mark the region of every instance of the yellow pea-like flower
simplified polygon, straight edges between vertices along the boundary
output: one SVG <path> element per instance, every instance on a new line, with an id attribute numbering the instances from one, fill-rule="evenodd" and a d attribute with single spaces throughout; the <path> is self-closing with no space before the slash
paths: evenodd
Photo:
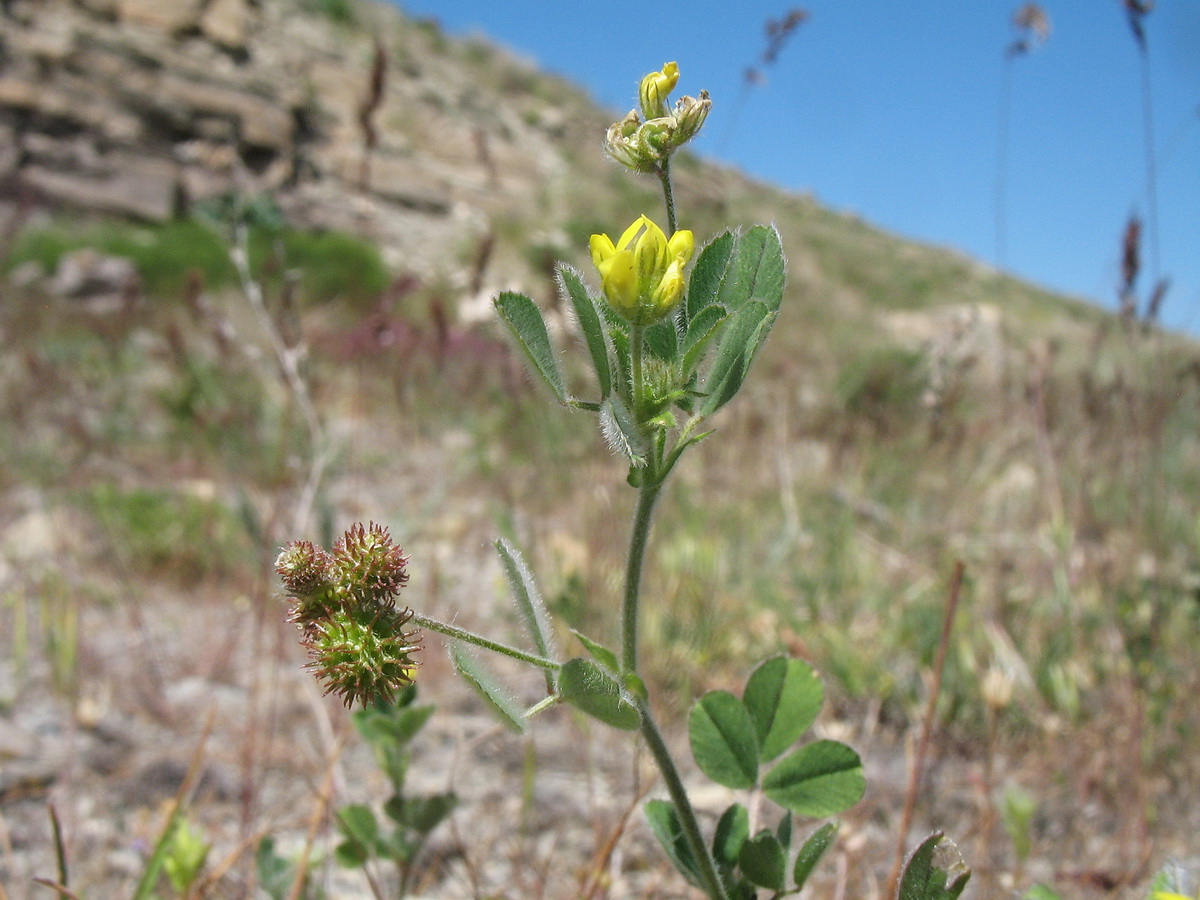
<path id="1" fill-rule="evenodd" d="M 673 61 L 665 64 L 660 72 L 651 72 L 642 79 L 639 86 L 639 102 L 644 116 L 649 119 L 667 116 L 667 98 L 679 81 L 679 71 L 677 63 Z"/>
<path id="2" fill-rule="evenodd" d="M 694 252 L 694 236 L 690 230 L 678 230 L 669 240 L 658 225 L 644 215 L 633 222 L 615 243 L 607 234 L 594 234 L 590 241 L 591 256 L 599 274 L 606 301 L 624 318 L 635 325 L 647 325 L 657 321 L 672 311 L 682 297 L 686 282 L 683 271 Z"/>

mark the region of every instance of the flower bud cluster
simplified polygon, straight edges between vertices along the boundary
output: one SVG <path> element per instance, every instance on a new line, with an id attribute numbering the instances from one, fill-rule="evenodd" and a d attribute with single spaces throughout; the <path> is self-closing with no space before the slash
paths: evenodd
<path id="1" fill-rule="evenodd" d="M 646 173 L 659 171 L 667 157 L 694 137 L 700 130 L 711 108 L 711 102 L 707 91 L 701 91 L 699 97 L 683 96 L 672 109 L 668 107 L 668 96 L 678 83 L 679 71 L 676 62 L 668 62 L 660 72 L 651 72 L 642 79 L 639 88 L 639 110 L 633 110 L 609 128 L 605 140 L 605 151 L 617 162 L 635 171 Z"/>
<path id="2" fill-rule="evenodd" d="M 358 702 L 365 706 L 378 699 L 393 701 L 397 691 L 411 683 L 418 664 L 411 655 L 420 649 L 420 633 L 404 629 L 414 616 L 410 609 L 396 609 L 396 596 L 408 581 L 407 558 L 385 527 L 371 523 L 366 529 L 360 522 L 347 531 L 328 551 L 308 541 L 293 541 L 283 547 L 275 564 L 291 605 L 290 620 L 299 626 L 310 660 L 307 666 L 325 686 L 327 693 L 337 693 L 348 707 Z"/>

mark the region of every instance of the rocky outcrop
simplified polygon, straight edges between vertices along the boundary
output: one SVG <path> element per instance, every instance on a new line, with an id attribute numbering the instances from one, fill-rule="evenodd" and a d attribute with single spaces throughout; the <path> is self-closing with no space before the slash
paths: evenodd
<path id="1" fill-rule="evenodd" d="M 434 272 L 501 213 L 509 215 L 567 171 L 553 138 L 562 137 L 564 114 L 534 96 L 500 98 L 500 86 L 474 84 L 461 59 L 446 59 L 446 42 L 430 28 L 416 25 L 390 6 L 365 3 L 352 7 L 360 28 L 336 21 L 311 0 L 9 0 L 0 10 L 0 203 L 20 197 L 39 206 L 162 221 L 229 194 L 269 195 L 296 227 L 345 229 L 377 241 L 386 256 L 415 272 Z M 509 59 L 509 70 L 519 72 L 522 64 Z"/>

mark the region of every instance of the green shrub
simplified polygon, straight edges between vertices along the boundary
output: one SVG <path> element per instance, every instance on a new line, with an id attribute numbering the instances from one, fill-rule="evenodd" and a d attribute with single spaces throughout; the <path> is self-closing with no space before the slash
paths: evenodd
<path id="1" fill-rule="evenodd" d="M 53 272 L 67 253 L 84 248 L 133 260 L 147 295 L 162 299 L 180 296 L 193 272 L 198 272 L 209 289 L 235 286 L 239 280 L 224 235 L 199 219 L 183 219 L 159 225 L 135 225 L 121 221 L 83 227 L 60 223 L 22 233 L 14 243 L 7 265 L 9 270 L 29 261 L 38 263 L 45 272 Z M 284 271 L 298 273 L 300 299 L 308 304 L 344 300 L 357 309 L 367 304 L 389 286 L 391 274 L 374 245 L 352 235 L 333 231 L 309 232 L 263 224 L 253 228 L 250 235 L 251 269 L 272 288 L 277 288 Z"/>
<path id="2" fill-rule="evenodd" d="M 234 571 L 242 562 L 254 558 L 243 525 L 235 513 L 217 501 L 186 493 L 160 488 L 142 488 L 124 489 L 111 482 L 94 484 L 83 497 L 83 503 L 101 527 L 106 541 L 117 556 L 151 574 L 178 577 L 182 582 Z"/>

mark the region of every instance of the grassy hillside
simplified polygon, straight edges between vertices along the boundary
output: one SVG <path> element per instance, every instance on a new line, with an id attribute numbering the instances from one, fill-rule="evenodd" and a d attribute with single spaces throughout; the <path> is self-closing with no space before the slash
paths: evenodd
<path id="1" fill-rule="evenodd" d="M 830 723 L 892 761 L 927 697 L 952 567 L 961 560 L 967 572 L 938 709 L 938 755 L 949 772 L 922 804 L 925 820 L 959 826 L 983 872 L 1030 881 L 1002 824 L 980 825 L 1007 783 L 1036 796 L 1032 871 L 1086 897 L 1092 882 L 1060 875 L 1078 869 L 1139 883 L 1168 854 L 1196 853 L 1198 761 L 1200 659 L 1200 349 L 1177 336 L 1129 326 L 1079 301 L 1039 290 L 944 249 L 916 244 L 729 170 L 688 157 L 677 165 L 680 217 L 704 239 L 726 225 L 774 222 L 790 259 L 786 303 L 745 395 L 719 417 L 716 434 L 687 458 L 663 502 L 648 565 L 647 675 L 666 697 L 739 684 L 750 661 L 782 649 L 808 657 L 826 676 L 837 712 Z M 532 71 L 480 40 L 464 44 L 370 6 L 324 0 L 304 7 L 357 41 L 378 14 L 398 29 L 406 65 L 479 90 L 473 103 L 529 120 L 551 108 L 562 116 L 547 132 L 570 167 L 539 190 L 489 197 L 487 229 L 465 234 L 435 274 L 395 264 L 362 236 L 303 233 L 266 214 L 249 231 L 250 284 L 230 261 L 235 236 L 199 216 L 163 225 L 32 217 L 5 247 L 0 325 L 0 549 L 5 553 L 3 712 L 14 717 L 35 701 L 87 731 L 109 712 L 165 730 L 167 744 L 193 739 L 199 716 L 182 723 L 173 686 L 193 678 L 252 692 L 258 705 L 217 727 L 232 749 L 258 728 L 261 744 L 229 764 L 247 786 L 273 757 L 273 715 L 310 731 L 312 711 L 287 679 L 300 661 L 267 574 L 277 546 L 294 537 L 331 538 L 355 520 L 386 522 L 414 560 L 409 602 L 468 625 L 500 620 L 503 588 L 486 544 L 504 534 L 526 549 L 554 611 L 589 635 L 610 627 L 596 607 L 618 593 L 632 492 L 589 417 L 556 408 L 531 381 L 479 298 L 516 284 L 540 301 L 563 348 L 578 338 L 550 279 L 555 259 L 575 264 L 594 284 L 586 238 L 658 209 L 657 190 L 604 162 L 597 147 L 607 118 L 574 87 Z M 61 297 L 52 277 L 75 249 L 131 258 L 140 278 L 113 297 Z M 864 839 L 853 889 L 872 896 L 897 809 L 893 783 L 847 826 Z M 436 699 L 450 681 L 439 650 L 428 649 L 428 693 Z M 321 780 L 319 753 L 294 762 L 301 786 Z M 413 134 L 417 153 L 435 153 L 437 133 Z"/>

